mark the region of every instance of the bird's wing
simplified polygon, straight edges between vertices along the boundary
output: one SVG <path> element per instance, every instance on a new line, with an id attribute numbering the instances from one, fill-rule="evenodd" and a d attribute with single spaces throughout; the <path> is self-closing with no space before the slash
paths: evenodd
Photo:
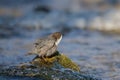
<path id="1" fill-rule="evenodd" d="M 32 50 L 27 53 L 26 55 L 31 55 L 35 54 L 38 55 L 39 49 L 44 46 L 43 41 L 43 39 L 37 39 L 35 43 L 33 43 L 34 46 Z"/>
<path id="2" fill-rule="evenodd" d="M 32 44 L 34 45 L 33 49 L 25 55 L 32 55 L 32 54 L 36 54 L 37 56 L 38 54 L 44 54 L 47 50 L 51 44 L 49 41 L 48 42 L 46 38 L 42 38 L 42 39 L 37 39 L 35 43 Z M 46 46 L 48 46 L 46 47 Z M 48 47 L 48 48 L 47 48 Z"/>
<path id="3" fill-rule="evenodd" d="M 38 44 L 37 51 L 40 57 L 41 56 L 45 56 L 48 50 L 52 48 L 54 46 L 55 42 L 55 41 L 51 39 L 52 40 L 46 40 L 41 42 L 39 46 Z"/>
<path id="4" fill-rule="evenodd" d="M 37 48 L 35 47 L 38 47 L 39 43 L 39 42 L 43 41 L 40 39 L 38 43 L 38 39 L 34 44 L 33 42 L 34 47 L 31 49 L 33 50 L 30 50 L 26 55 L 25 53 L 26 56 L 30 55 L 37 54 Z"/>
<path id="5" fill-rule="evenodd" d="M 53 54 L 57 51 L 57 47 L 55 43 L 53 46 L 53 47 L 50 48 L 47 52 L 46 57 L 48 57 L 52 55 L 55 55 Z"/>
<path id="6" fill-rule="evenodd" d="M 48 37 L 43 37 L 45 38 L 41 38 L 37 39 L 35 43 L 34 44 L 35 49 L 36 48 L 40 48 L 44 46 L 45 44 L 46 41 L 47 43 L 48 39 L 47 40 Z"/>
<path id="7" fill-rule="evenodd" d="M 39 47 L 43 45 L 43 43 L 44 39 L 38 39 L 34 44 L 35 47 L 38 47 L 39 45 Z"/>

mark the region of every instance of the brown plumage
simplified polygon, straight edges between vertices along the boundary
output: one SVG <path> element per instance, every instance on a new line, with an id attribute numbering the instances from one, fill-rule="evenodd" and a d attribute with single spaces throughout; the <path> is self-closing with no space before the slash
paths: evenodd
<path id="1" fill-rule="evenodd" d="M 34 44 L 34 48 L 32 52 L 28 53 L 28 55 L 35 54 L 39 56 L 40 57 L 45 58 L 43 57 L 48 57 L 52 55 L 57 51 L 57 47 L 62 38 L 62 34 L 60 32 L 56 32 L 48 36 L 37 40 Z"/>

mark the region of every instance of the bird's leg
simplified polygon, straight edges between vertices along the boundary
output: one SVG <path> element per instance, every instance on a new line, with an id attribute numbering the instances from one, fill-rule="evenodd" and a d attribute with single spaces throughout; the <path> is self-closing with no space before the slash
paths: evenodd
<path id="1" fill-rule="evenodd" d="M 47 62 L 46 58 L 43 54 L 41 57 L 41 59 L 45 62 Z"/>

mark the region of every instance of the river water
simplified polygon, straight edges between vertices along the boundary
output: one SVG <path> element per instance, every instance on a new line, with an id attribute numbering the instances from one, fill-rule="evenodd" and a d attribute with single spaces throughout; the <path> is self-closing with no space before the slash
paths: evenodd
<path id="1" fill-rule="evenodd" d="M 82 71 L 94 74 L 100 77 L 104 80 L 110 80 L 114 79 L 115 80 L 119 80 L 120 78 L 120 57 L 119 59 L 120 55 L 120 39 L 119 35 L 113 34 L 109 34 L 103 33 L 96 31 L 82 30 L 74 29 L 64 35 L 62 40 L 58 47 L 58 50 L 62 53 L 66 55 L 79 65 Z M 38 38 L 44 36 L 46 36 L 50 33 L 47 33 L 47 30 L 41 31 L 42 30 L 38 31 L 30 32 L 27 37 L 20 37 L 2 38 L 0 40 L 0 65 L 3 66 L 14 65 L 18 65 L 18 64 L 30 61 L 34 58 L 34 54 L 33 56 L 25 56 L 26 53 L 30 51 L 33 46 L 33 42 Z"/>

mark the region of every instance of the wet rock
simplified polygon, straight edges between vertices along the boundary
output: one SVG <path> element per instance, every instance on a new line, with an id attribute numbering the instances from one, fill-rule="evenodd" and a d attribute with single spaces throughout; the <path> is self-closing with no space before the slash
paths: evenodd
<path id="1" fill-rule="evenodd" d="M 58 54 L 49 58 L 46 58 L 42 59 L 38 57 L 35 57 L 32 62 L 31 62 L 27 64 L 27 62 L 25 65 L 25 63 L 19 66 L 12 66 L 4 68 L 0 68 L 0 75 L 4 76 L 8 75 L 6 76 L 14 76 L 29 77 L 34 77 L 46 80 L 57 80 L 55 79 L 62 80 L 102 80 L 98 78 L 97 78 L 93 75 L 82 72 L 80 72 L 79 66 L 70 60 L 69 58 L 62 54 Z"/>
<path id="2" fill-rule="evenodd" d="M 64 79 L 69 80 L 100 80 L 102 79 L 98 79 L 91 75 L 87 74 L 80 72 L 82 73 L 75 72 L 71 70 L 67 69 L 61 69 L 63 70 L 52 68 L 38 68 L 31 66 L 30 68 L 30 66 L 24 69 L 16 67 L 17 66 L 13 66 L 11 67 L 2 69 L 1 71 L 0 69 L 0 75 L 14 76 L 29 77 L 34 77 L 46 80 L 57 80 L 55 79 L 62 80 L 66 80 Z"/>

